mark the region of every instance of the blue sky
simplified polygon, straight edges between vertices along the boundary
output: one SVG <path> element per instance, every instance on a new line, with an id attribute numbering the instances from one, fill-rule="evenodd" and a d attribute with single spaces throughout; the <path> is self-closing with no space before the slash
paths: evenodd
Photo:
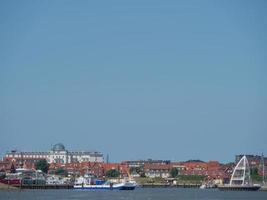
<path id="1" fill-rule="evenodd" d="M 68 150 L 97 150 L 109 155 L 111 161 L 154 158 L 158 159 L 185 160 L 189 159 L 218 160 L 222 162 L 234 161 L 234 154 L 267 154 L 267 33 L 267 2 L 263 0 L 252 1 L 201 1 L 195 0 L 185 1 L 58 1 L 0 1 L 0 10 L 0 155 L 13 148 L 26 151 L 47 151 L 54 143 L 63 142 Z"/>

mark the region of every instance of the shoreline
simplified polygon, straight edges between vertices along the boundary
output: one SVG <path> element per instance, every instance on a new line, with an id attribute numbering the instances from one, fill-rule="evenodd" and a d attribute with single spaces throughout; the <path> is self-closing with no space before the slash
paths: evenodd
<path id="1" fill-rule="evenodd" d="M 19 188 L 9 185 L 8 185 L 1 183 L 0 184 L 0 191 L 4 191 L 13 190 L 19 190 Z"/>

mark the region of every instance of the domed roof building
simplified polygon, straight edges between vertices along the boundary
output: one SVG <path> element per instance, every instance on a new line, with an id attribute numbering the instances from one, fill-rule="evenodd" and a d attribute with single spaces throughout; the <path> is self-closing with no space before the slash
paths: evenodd
<path id="1" fill-rule="evenodd" d="M 66 151 L 65 148 L 65 147 L 62 143 L 58 143 L 54 145 L 51 150 L 54 151 Z"/>
<path id="2" fill-rule="evenodd" d="M 39 160 L 46 159 L 48 163 L 59 163 L 63 164 L 75 162 L 80 162 L 78 163 L 85 162 L 104 162 L 103 154 L 99 152 L 91 151 L 68 151 L 62 143 L 58 143 L 54 145 L 53 145 L 49 152 L 16 152 L 18 151 L 7 152 L 5 156 L 6 159 L 15 160 L 13 159 L 18 160 L 25 161 L 25 157 L 28 161 L 34 162 L 33 163 Z"/>

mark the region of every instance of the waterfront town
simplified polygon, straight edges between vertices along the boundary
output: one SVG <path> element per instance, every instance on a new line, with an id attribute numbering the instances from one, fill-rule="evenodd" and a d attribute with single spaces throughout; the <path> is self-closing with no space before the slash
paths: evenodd
<path id="1" fill-rule="evenodd" d="M 122 161 L 118 163 L 110 163 L 107 156 L 106 160 L 101 152 L 79 151 L 68 151 L 63 144 L 59 143 L 54 145 L 48 152 L 25 152 L 13 150 L 6 153 L 0 162 L 0 183 L 4 184 L 31 185 L 35 184 L 40 185 L 73 185 L 76 178 L 87 175 L 93 176 L 100 180 L 130 178 L 134 179 L 138 184 L 143 186 L 150 185 L 189 185 L 199 186 L 204 182 L 216 185 L 224 184 L 229 182 L 235 166 L 244 155 L 236 155 L 233 162 L 223 164 L 218 161 L 213 160 L 205 162 L 200 160 L 174 161 L 166 160 L 155 160 L 151 159 L 143 160 L 134 160 Z M 267 174 L 267 158 L 262 155 L 246 155 L 248 161 L 250 166 L 251 176 L 254 182 L 258 183 L 262 182 Z"/>

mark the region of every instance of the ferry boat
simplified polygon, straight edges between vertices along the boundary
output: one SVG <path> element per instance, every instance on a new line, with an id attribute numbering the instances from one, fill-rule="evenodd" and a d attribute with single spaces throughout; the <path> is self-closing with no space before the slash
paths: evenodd
<path id="1" fill-rule="evenodd" d="M 230 190 L 255 191 L 259 190 L 262 187 L 259 185 L 252 184 L 250 174 L 250 169 L 248 161 L 245 155 L 244 155 L 237 164 L 234 169 L 233 173 L 231 177 L 230 184 L 226 185 L 221 185 L 217 187 L 221 190 Z"/>
<path id="2" fill-rule="evenodd" d="M 111 190 L 134 190 L 137 185 L 135 181 L 125 180 L 121 182 L 117 183 L 116 183 L 109 181 L 98 180 L 93 177 L 85 175 L 84 177 L 80 177 L 76 180 L 74 185 L 74 189 L 89 190 L 96 190 L 100 189 Z"/>

